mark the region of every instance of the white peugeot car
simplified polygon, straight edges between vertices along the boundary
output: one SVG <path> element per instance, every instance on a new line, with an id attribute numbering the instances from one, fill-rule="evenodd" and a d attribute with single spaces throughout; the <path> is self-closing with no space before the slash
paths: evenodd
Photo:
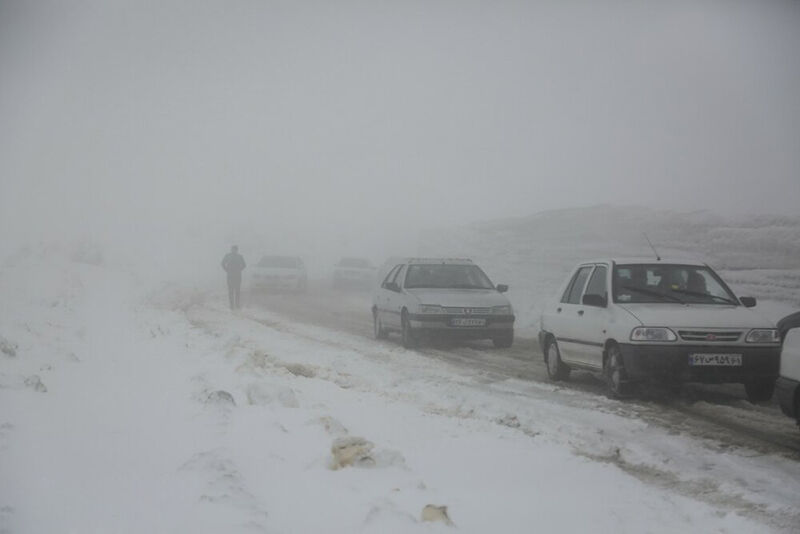
<path id="1" fill-rule="evenodd" d="M 513 343 L 515 317 L 510 302 L 502 293 L 508 290 L 508 286 L 502 285 L 495 286 L 484 272 L 470 260 L 434 258 L 398 260 L 383 279 L 373 295 L 372 311 L 376 338 L 385 338 L 389 332 L 401 333 L 403 345 L 407 348 L 416 347 L 421 337 L 440 336 L 473 339 L 491 339 L 497 348 L 509 348 Z"/>
<path id="2" fill-rule="evenodd" d="M 283 256 L 269 255 L 262 258 L 251 271 L 251 288 L 256 290 L 263 289 L 283 289 L 299 291 L 305 291 L 307 287 L 307 274 L 305 264 L 301 258 L 293 256 Z"/>
<path id="3" fill-rule="evenodd" d="M 721 278 L 706 264 L 693 261 L 672 262 L 648 259 L 607 259 L 582 263 L 569 275 L 553 303 L 547 305 L 541 316 L 539 340 L 551 380 L 567 379 L 572 368 L 602 372 L 613 396 L 626 396 L 635 383 L 650 380 L 666 383 L 695 382 L 708 383 L 743 383 L 750 402 L 769 400 L 772 396 L 778 374 L 780 351 L 780 338 L 775 326 L 749 309 L 755 306 L 755 299 L 750 297 L 737 298 Z"/>

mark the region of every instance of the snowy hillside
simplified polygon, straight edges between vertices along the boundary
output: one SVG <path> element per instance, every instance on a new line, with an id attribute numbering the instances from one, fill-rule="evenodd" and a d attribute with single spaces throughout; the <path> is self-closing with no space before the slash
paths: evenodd
<path id="1" fill-rule="evenodd" d="M 619 402 L 547 384 L 506 378 L 492 380 L 483 372 L 437 360 L 393 343 L 292 322 L 254 306 L 231 314 L 220 291 L 211 287 L 147 283 L 127 266 L 111 266 L 103 256 L 39 250 L 0 263 L 0 532 L 343 532 L 530 532 L 532 524 L 546 532 L 782 532 L 797 523 L 798 464 L 791 458 L 710 447 L 703 441 L 631 417 Z"/>
<path id="2" fill-rule="evenodd" d="M 652 252 L 643 236 L 645 232 L 664 258 L 701 258 L 714 266 L 739 294 L 777 302 L 760 305 L 766 316 L 780 315 L 794 307 L 800 307 L 800 217 L 768 216 L 748 216 L 728 217 L 705 211 L 693 212 L 659 211 L 642 207 L 597 206 L 593 207 L 547 211 L 526 217 L 478 223 L 423 233 L 421 240 L 421 254 L 468 256 L 479 262 L 497 283 L 508 283 L 511 287 L 510 297 L 518 310 L 523 328 L 531 325 L 544 301 L 552 297 L 554 292 L 577 262 L 589 259 L 613 256 L 651 256 Z"/>

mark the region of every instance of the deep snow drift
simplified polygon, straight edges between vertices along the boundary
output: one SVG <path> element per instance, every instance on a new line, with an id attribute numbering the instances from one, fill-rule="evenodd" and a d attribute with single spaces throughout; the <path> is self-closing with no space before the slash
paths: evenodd
<path id="1" fill-rule="evenodd" d="M 766 532 L 792 529 L 799 521 L 796 498 L 800 491 L 800 469 L 794 459 L 725 450 L 616 414 L 617 402 L 545 384 L 503 379 L 437 361 L 398 346 L 286 321 L 254 307 L 231 314 L 221 292 L 202 287 L 150 284 L 131 270 L 57 252 L 38 251 L 4 261 L 0 275 L 0 334 L 4 347 L 0 364 L 0 532 L 328 532 L 531 532 Z M 445 506 L 453 524 L 423 522 L 423 508 Z"/>

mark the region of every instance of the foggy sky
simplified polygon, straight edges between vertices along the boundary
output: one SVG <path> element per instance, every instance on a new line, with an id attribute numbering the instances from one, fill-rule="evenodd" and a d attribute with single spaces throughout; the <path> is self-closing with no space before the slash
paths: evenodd
<path id="1" fill-rule="evenodd" d="M 0 238 L 6 241 L 44 234 L 88 232 L 100 237 L 162 231 L 187 225 L 228 227 L 259 226 L 278 234 L 343 242 L 403 238 L 437 225 L 528 214 L 545 209 L 604 203 L 800 214 L 800 1 L 585 2 L 437 1 L 388 2 L 170 1 L 0 1 Z"/>

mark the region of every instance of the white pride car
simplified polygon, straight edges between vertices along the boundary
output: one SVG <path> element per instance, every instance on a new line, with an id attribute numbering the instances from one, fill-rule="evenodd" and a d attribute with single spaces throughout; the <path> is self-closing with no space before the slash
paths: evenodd
<path id="1" fill-rule="evenodd" d="M 582 263 L 569 275 L 553 303 L 547 305 L 541 316 L 539 338 L 550 378 L 556 380 L 567 379 L 572 368 L 602 372 L 612 396 L 626 396 L 638 382 L 653 381 L 664 383 L 698 382 L 705 383 L 743 383 L 750 402 L 770 400 L 778 375 L 780 355 L 780 337 L 774 325 L 749 309 L 755 306 L 755 298 L 737 297 L 711 267 L 702 262 L 643 259 L 604 259 Z"/>
<path id="2" fill-rule="evenodd" d="M 409 348 L 416 347 L 422 337 L 444 337 L 468 339 L 491 339 L 497 348 L 507 348 L 513 345 L 515 316 L 511 304 L 503 294 L 509 286 L 499 285 L 495 286 L 484 272 L 469 259 L 426 258 L 396 260 L 373 295 L 372 313 L 376 338 L 385 338 L 389 332 L 401 333 L 403 346 Z"/>

